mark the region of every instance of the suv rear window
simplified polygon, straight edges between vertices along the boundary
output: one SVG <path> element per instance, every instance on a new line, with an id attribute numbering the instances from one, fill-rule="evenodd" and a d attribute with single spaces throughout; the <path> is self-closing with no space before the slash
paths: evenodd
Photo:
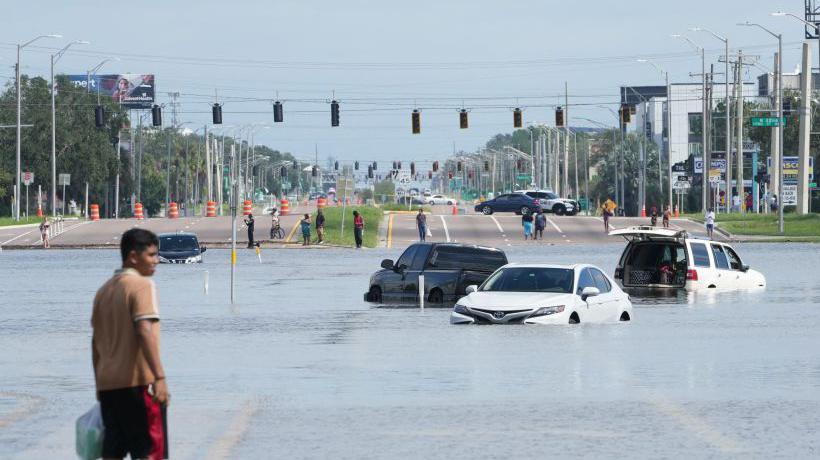
<path id="1" fill-rule="evenodd" d="M 705 267 L 711 267 L 707 248 L 704 243 L 697 243 L 691 242 L 690 246 L 692 253 L 694 266 Z"/>
<path id="2" fill-rule="evenodd" d="M 491 272 L 508 263 L 506 256 L 502 251 L 468 247 L 448 246 L 438 246 L 428 264 L 431 268 L 447 270 L 458 270 L 460 269 L 487 272 Z"/>

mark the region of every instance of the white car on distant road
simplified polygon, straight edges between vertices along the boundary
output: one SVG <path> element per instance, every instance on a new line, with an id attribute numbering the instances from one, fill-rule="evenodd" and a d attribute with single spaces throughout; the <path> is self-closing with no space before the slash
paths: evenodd
<path id="1" fill-rule="evenodd" d="M 613 230 L 608 234 L 623 236 L 628 242 L 619 260 L 614 277 L 623 287 L 631 289 L 682 289 L 687 291 L 757 289 L 766 287 L 766 280 L 764 275 L 744 264 L 735 249 L 727 243 L 692 236 L 683 230 L 667 229 L 648 226 L 639 226 Z"/>
<path id="2" fill-rule="evenodd" d="M 568 324 L 630 321 L 632 317 L 632 305 L 628 296 L 606 275 L 597 267 L 585 264 L 567 266 L 539 264 L 508 264 L 498 269 L 479 287 L 474 285 L 467 288 L 467 295 L 458 300 L 449 319 L 452 324 Z"/>
<path id="3" fill-rule="evenodd" d="M 457 200 L 443 195 L 433 195 L 429 197 L 425 197 L 426 202 L 431 205 L 452 205 L 457 204 Z"/>

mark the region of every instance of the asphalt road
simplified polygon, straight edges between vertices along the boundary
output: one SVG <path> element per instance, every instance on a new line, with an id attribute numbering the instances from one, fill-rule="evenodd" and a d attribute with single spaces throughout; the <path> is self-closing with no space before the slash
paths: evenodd
<path id="1" fill-rule="evenodd" d="M 500 247 L 549 244 L 595 244 L 604 243 L 621 244 L 623 238 L 605 235 L 602 219 L 596 217 L 547 215 L 548 224 L 542 240 L 524 242 L 520 216 L 509 213 L 501 213 L 488 216 L 462 210 L 456 215 L 452 215 L 452 206 L 435 206 L 427 221 L 432 234 L 428 241 L 446 241 Z M 117 246 L 123 232 L 134 227 L 146 228 L 158 233 L 183 231 L 196 233 L 203 244 L 217 246 L 227 246 L 230 241 L 231 222 L 228 217 L 205 218 L 201 217 L 190 217 L 177 219 L 155 218 L 138 221 L 134 219 L 107 219 L 94 222 L 80 221 L 66 221 L 63 233 L 51 238 L 52 247 L 96 247 Z M 386 217 L 387 226 L 383 245 L 389 247 L 403 247 L 419 239 L 414 214 L 393 214 Z M 36 247 L 41 246 L 39 231 L 36 226 L 11 228 L 0 226 L 0 247 L 7 248 Z M 312 207 L 301 206 L 291 211 L 290 215 L 281 217 L 280 221 L 285 233 L 285 239 L 271 242 L 274 247 L 299 240 L 296 229 L 302 213 L 314 211 Z M 269 216 L 256 216 L 255 240 L 268 240 L 270 224 Z M 611 229 L 650 224 L 648 218 L 611 218 Z M 702 225 L 683 219 L 672 219 L 672 227 L 684 229 L 695 234 L 704 234 Z M 247 245 L 247 229 L 241 221 L 237 233 L 239 246 Z M 716 233 L 716 238 L 722 237 Z"/>

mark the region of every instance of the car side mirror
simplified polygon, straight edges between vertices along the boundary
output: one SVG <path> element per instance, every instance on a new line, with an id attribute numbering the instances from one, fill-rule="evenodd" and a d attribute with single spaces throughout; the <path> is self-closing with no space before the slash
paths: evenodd
<path id="1" fill-rule="evenodd" d="M 741 271 L 743 272 L 747 272 L 750 268 L 750 266 L 748 265 L 742 265 L 741 267 Z"/>
<path id="2" fill-rule="evenodd" d="M 207 248 L 204 246 L 200 245 L 200 252 L 202 253 L 206 252 Z"/>
<path id="3" fill-rule="evenodd" d="M 388 270 L 393 270 L 394 268 L 394 262 L 390 259 L 383 259 L 381 263 L 381 267 Z"/>
<path id="4" fill-rule="evenodd" d="M 478 291 L 478 286 L 476 285 L 468 285 L 465 290 L 466 294 L 470 294 Z"/>
<path id="5" fill-rule="evenodd" d="M 588 286 L 582 289 L 581 296 L 582 301 L 585 301 L 590 297 L 598 296 L 600 293 L 599 288 L 595 287 Z"/>

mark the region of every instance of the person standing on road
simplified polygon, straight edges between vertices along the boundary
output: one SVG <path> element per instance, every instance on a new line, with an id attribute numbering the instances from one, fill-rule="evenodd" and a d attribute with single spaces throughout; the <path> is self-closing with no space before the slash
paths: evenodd
<path id="1" fill-rule="evenodd" d="M 522 223 L 525 241 L 532 236 L 533 232 L 533 221 L 534 221 L 533 217 L 530 213 L 522 214 Z"/>
<path id="2" fill-rule="evenodd" d="M 170 400 L 165 373 L 160 357 L 160 329 L 156 288 L 151 278 L 158 263 L 158 237 L 146 229 L 135 228 L 125 232 L 121 238 L 120 249 L 123 265 L 96 293 L 91 317 L 92 335 L 92 358 L 96 388 L 105 430 L 101 457 L 108 459 L 121 459 L 130 454 L 131 458 L 148 459 L 168 459 L 166 408 Z"/>
<path id="3" fill-rule="evenodd" d="M 662 217 L 662 223 L 664 228 L 669 228 L 670 224 L 670 219 L 672 215 L 671 208 L 667 205 L 666 204 Z"/>
<path id="4" fill-rule="evenodd" d="M 363 232 L 365 224 L 363 218 L 358 212 L 358 211 L 353 210 L 354 222 L 354 235 L 356 246 L 356 248 L 361 248 L 363 241 Z"/>
<path id="5" fill-rule="evenodd" d="M 424 242 L 426 239 L 427 225 L 426 216 L 424 213 L 422 208 L 420 207 L 417 215 L 416 216 L 416 221 L 418 229 L 420 241 Z"/>
<path id="6" fill-rule="evenodd" d="M 540 237 L 543 241 L 543 233 L 545 229 L 547 220 L 546 216 L 541 208 L 538 208 L 535 218 L 535 232 L 532 239 L 538 239 L 540 233 Z"/>
<path id="7" fill-rule="evenodd" d="M 303 218 L 300 222 L 301 229 L 303 238 L 303 246 L 307 246 L 310 245 L 310 236 L 311 238 L 310 231 L 311 223 L 310 214 L 305 213 Z"/>
<path id="8" fill-rule="evenodd" d="M 705 217 L 705 222 L 707 233 L 708 238 L 712 240 L 715 221 L 715 214 L 713 208 L 709 208 L 709 209 Z"/>
<path id="9" fill-rule="evenodd" d="M 322 209 L 318 209 L 317 214 L 315 225 L 317 233 L 317 244 L 321 244 L 324 238 L 325 220 Z"/>
<path id="10" fill-rule="evenodd" d="M 43 220 L 39 227 L 40 232 L 43 245 L 43 248 L 50 248 L 48 233 L 50 225 L 47 216 L 43 216 Z"/>
<path id="11" fill-rule="evenodd" d="M 254 248 L 254 228 L 255 222 L 252 214 L 248 214 L 244 221 L 247 227 L 248 243 L 248 248 Z"/>
<path id="12" fill-rule="evenodd" d="M 606 201 L 601 206 L 602 215 L 604 222 L 604 228 L 606 234 L 609 230 L 609 219 L 613 216 L 615 211 L 617 207 L 616 203 L 610 198 L 608 197 Z"/>

